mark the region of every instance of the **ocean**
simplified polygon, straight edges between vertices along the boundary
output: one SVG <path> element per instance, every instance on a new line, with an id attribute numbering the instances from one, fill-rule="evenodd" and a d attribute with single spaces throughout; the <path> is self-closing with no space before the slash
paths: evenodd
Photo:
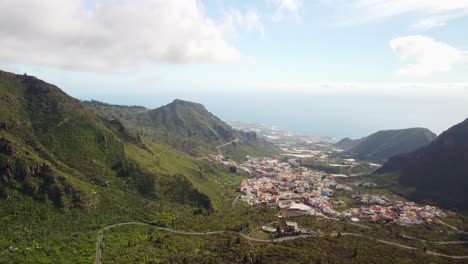
<path id="1" fill-rule="evenodd" d="M 163 93 L 141 94 L 131 94 L 95 95 L 91 97 L 80 97 L 84 99 L 94 99 L 109 103 L 131 105 L 141 105 L 151 108 L 155 108 L 168 103 L 177 98 L 197 102 L 204 104 L 209 111 L 226 121 L 237 121 L 267 124 L 275 127 L 300 133 L 305 135 L 328 136 L 338 139 L 345 137 L 358 138 L 366 136 L 379 130 L 408 128 L 413 127 L 425 127 L 437 134 L 462 121 L 468 117 L 468 97 L 414 96 L 330 96 L 287 93 L 282 94 L 234 92 L 230 93 L 212 92 L 199 93 L 191 92 L 178 93 L 164 92 Z"/>

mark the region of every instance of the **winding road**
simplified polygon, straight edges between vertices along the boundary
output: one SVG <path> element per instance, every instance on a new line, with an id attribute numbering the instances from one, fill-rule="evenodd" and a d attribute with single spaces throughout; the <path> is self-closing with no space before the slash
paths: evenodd
<path id="1" fill-rule="evenodd" d="M 460 230 L 457 228 L 444 222 L 442 222 L 442 224 L 454 230 L 458 233 L 459 233 L 463 234 L 468 235 L 468 232 L 467 232 Z"/>
<path id="2" fill-rule="evenodd" d="M 95 262 L 97 264 L 101 264 L 102 252 L 102 246 L 104 235 L 104 231 L 117 227 L 127 225 L 135 225 L 148 226 L 163 231 L 181 235 L 196 236 L 204 236 L 225 233 L 234 233 L 239 235 L 250 242 L 271 243 L 275 243 L 314 236 L 337 236 L 337 233 L 312 235 L 310 234 L 303 234 L 295 236 L 289 236 L 273 239 L 262 239 L 254 238 L 240 232 L 228 231 L 220 230 L 222 231 L 198 232 L 182 231 L 154 225 L 142 222 L 123 222 L 121 223 L 117 223 L 103 228 L 99 231 L 97 239 L 97 244 Z M 341 235 L 360 237 L 370 239 L 377 242 L 410 250 L 421 250 L 420 248 L 409 246 L 402 244 L 375 238 L 359 234 L 346 232 L 342 232 Z M 430 255 L 456 259 L 468 259 L 468 256 L 448 255 L 431 251 L 426 251 L 424 252 Z M 421 241 L 439 244 L 455 244 L 468 243 L 468 241 L 451 241 L 433 242 L 422 240 Z M 411 240 L 411 237 L 407 238 Z"/>
<path id="3" fill-rule="evenodd" d="M 401 235 L 401 237 L 409 240 L 413 240 L 422 242 L 427 243 L 438 244 L 442 245 L 457 244 L 468 244 L 468 241 L 434 241 L 430 241 L 422 239 L 420 239 L 404 235 Z"/>
<path id="4" fill-rule="evenodd" d="M 223 156 L 220 150 L 220 148 L 224 147 L 228 145 L 230 145 L 234 143 L 238 143 L 240 141 L 238 140 L 240 139 L 236 138 L 231 141 L 224 144 L 220 145 L 216 147 L 217 150 L 219 155 L 222 156 Z"/>

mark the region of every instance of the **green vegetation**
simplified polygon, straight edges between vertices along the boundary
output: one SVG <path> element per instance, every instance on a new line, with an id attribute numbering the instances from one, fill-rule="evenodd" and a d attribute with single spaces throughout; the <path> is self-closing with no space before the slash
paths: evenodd
<path id="1" fill-rule="evenodd" d="M 468 158 L 466 150 L 468 149 L 468 119 L 454 126 L 443 133 L 427 146 L 406 154 L 394 157 L 387 162 L 376 172 L 383 173 L 399 172 L 401 176 L 399 179 L 399 183 L 404 186 L 413 187 L 414 191 L 411 195 L 411 199 L 429 203 L 437 203 L 447 208 L 468 210 L 468 197 L 465 192 L 468 188 Z"/>
<path id="2" fill-rule="evenodd" d="M 326 162 L 319 161 L 313 158 L 305 158 L 301 160 L 301 166 L 312 169 L 326 172 L 332 174 L 358 175 L 364 175 L 372 173 L 375 169 L 375 167 L 371 166 L 367 163 L 363 162 L 357 165 L 339 166 L 331 166 L 330 163 L 333 163 L 333 159 Z M 339 163 L 339 160 L 335 161 Z"/>
<path id="3" fill-rule="evenodd" d="M 377 244 L 363 238 L 353 237 L 317 237 L 275 244 L 250 243 L 234 232 L 252 233 L 264 225 L 278 222 L 276 208 L 254 208 L 241 202 L 233 204 L 237 188 L 244 177 L 217 163 L 203 157 L 216 152 L 216 146 L 236 137 L 241 142 L 223 147 L 223 154 L 240 159 L 247 155 L 272 155 L 278 148 L 256 138 L 256 134 L 234 131 L 210 114 L 200 105 L 178 101 L 162 109 L 148 110 L 141 107 L 126 107 L 99 105 L 100 116 L 77 100 L 70 97 L 54 86 L 32 77 L 0 72 L 0 263 L 92 263 L 95 255 L 97 234 L 104 227 L 120 222 L 137 221 L 179 230 L 198 231 L 226 230 L 231 232 L 205 237 L 189 237 L 165 233 L 149 227 L 135 226 L 118 227 L 105 232 L 103 261 L 111 263 L 185 263 L 249 263 L 305 263 L 316 262 L 357 263 L 393 260 L 402 262 L 414 259 L 423 262 L 434 261 L 444 263 L 446 259 L 428 256 L 422 252 L 399 249 L 388 251 L 388 245 Z M 325 232 L 355 227 L 342 222 L 318 221 L 313 218 L 298 218 L 301 225 Z"/>
<path id="4" fill-rule="evenodd" d="M 280 153 L 279 148 L 263 139 L 257 139 L 256 133 L 250 132 L 243 132 L 234 130 L 227 124 L 211 113 L 201 104 L 179 100 L 174 100 L 172 103 L 152 110 L 147 109 L 143 107 L 131 106 L 121 106 L 111 105 L 95 101 L 88 101 L 82 102 L 95 111 L 98 115 L 107 120 L 117 120 L 134 133 L 149 140 L 167 145 L 171 147 L 194 156 L 202 156 L 211 153 L 217 153 L 215 147 L 231 141 L 235 139 L 239 139 L 239 143 L 228 147 L 222 150 L 229 157 L 238 160 L 242 160 L 246 155 L 265 156 L 270 156 Z"/>
<path id="5" fill-rule="evenodd" d="M 246 156 L 261 157 L 271 157 L 279 154 L 280 150 L 274 145 L 268 142 L 262 138 L 258 138 L 254 132 L 246 132 L 236 131 L 237 136 L 240 140 L 240 142 L 231 144 L 226 146 L 221 149 L 222 154 L 226 157 L 238 161 L 245 161 Z"/>
<path id="6" fill-rule="evenodd" d="M 269 243 L 249 242 L 236 234 L 228 233 L 206 236 L 186 236 L 167 233 L 150 227 L 132 226 L 114 228 L 106 234 L 103 252 L 103 260 L 107 263 L 251 263 L 389 263 L 397 262 L 402 263 L 413 263 L 421 261 L 425 263 L 463 263 L 463 259 L 459 261 L 439 257 L 429 256 L 424 251 L 424 245 L 416 245 L 422 249 L 410 251 L 393 246 L 390 251 L 388 245 L 377 243 L 369 239 L 345 235 L 335 236 L 312 237 L 279 243 Z M 433 249 L 429 246 L 427 250 Z"/>
<path id="7" fill-rule="evenodd" d="M 106 241 L 103 251 L 103 262 L 106 263 L 222 263 L 243 263 L 251 257 L 248 254 L 250 247 L 249 243 L 238 235 L 226 233 L 207 237 L 197 236 L 190 237 L 159 231 L 150 227 L 140 227 L 130 226 L 112 230 L 106 234 Z"/>
<path id="8" fill-rule="evenodd" d="M 189 155 L 141 136 L 116 120 L 104 120 L 78 101 L 68 96 L 56 87 L 30 76 L 23 76 L 0 72 L 0 210 L 2 214 L 0 221 L 0 262 L 49 263 L 90 262 L 94 257 L 96 233 L 100 228 L 117 222 L 137 220 L 178 228 L 209 230 L 211 228 L 241 230 L 264 219 L 272 219 L 272 211 L 256 211 L 251 208 L 229 210 L 242 176 L 231 172 L 225 166 Z M 143 112 L 139 107 L 135 111 Z"/>
<path id="9" fill-rule="evenodd" d="M 346 151 L 345 153 L 357 158 L 360 160 L 366 160 L 378 162 L 384 161 L 396 155 L 412 151 L 428 144 L 437 137 L 436 135 L 426 128 L 410 128 L 408 129 L 379 131 L 364 138 L 357 140 L 344 139 L 336 144 L 337 147 L 342 147 Z"/>

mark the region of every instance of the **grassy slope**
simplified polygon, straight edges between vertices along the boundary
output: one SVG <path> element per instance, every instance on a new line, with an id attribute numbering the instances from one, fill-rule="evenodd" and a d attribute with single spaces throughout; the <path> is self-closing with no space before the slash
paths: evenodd
<path id="1" fill-rule="evenodd" d="M 360 140 L 360 142 L 348 150 L 346 151 L 362 160 L 382 161 L 399 154 L 409 152 L 430 143 L 436 136 L 436 135 L 427 129 L 423 128 L 410 128 L 408 129 L 380 131 Z"/>
<path id="2" fill-rule="evenodd" d="M 240 141 L 240 143 L 234 144 L 229 145 L 222 148 L 221 151 L 225 157 L 239 161 L 243 161 L 246 156 L 261 157 L 272 157 L 280 154 L 281 151 L 274 145 L 260 138 L 255 140 L 251 140 L 245 139 Z"/>
<path id="3" fill-rule="evenodd" d="M 422 201 L 433 202 L 437 202 L 441 205 L 449 208 L 468 209 L 468 197 L 466 191 L 468 188 L 468 155 L 467 151 L 468 147 L 468 118 L 466 120 L 448 129 L 428 145 L 412 152 L 394 157 L 384 164 L 377 172 L 384 173 L 394 171 L 400 171 L 401 175 L 399 181 L 402 185 L 415 187 L 417 191 L 413 193 L 413 198 Z"/>
<path id="4" fill-rule="evenodd" d="M 233 207 L 231 203 L 242 177 L 228 172 L 226 168 L 185 154 L 148 140 L 135 144 L 123 137 L 121 132 L 109 127 L 92 113 L 58 91 L 49 90 L 27 95 L 22 82 L 18 83 L 17 76 L 0 77 L 2 87 L 1 104 L 1 164 L 17 168 L 14 175 L 3 174 L 0 223 L 0 262 L 11 263 L 91 263 L 94 258 L 97 232 L 104 226 L 123 221 L 145 221 L 184 230 L 250 230 L 276 220 L 275 211 L 268 208 L 258 209 L 239 203 Z M 312 259 L 327 260 L 327 254 L 334 251 L 333 260 L 347 259 L 356 246 L 365 249 L 364 257 L 376 260 L 381 258 L 375 251 L 382 251 L 385 257 L 392 258 L 396 255 L 385 247 L 358 240 L 306 240 L 280 245 L 253 245 L 247 253 L 245 241 L 237 243 L 236 236 L 222 236 L 214 239 L 208 239 L 164 238 L 160 241 L 158 250 L 153 250 L 154 241 L 162 235 L 155 233 L 152 239 L 136 230 L 122 230 L 122 237 L 116 236 L 117 245 L 106 244 L 105 258 L 125 263 L 126 258 L 143 262 L 145 257 L 166 262 L 177 252 L 175 261 L 187 259 L 195 261 L 224 259 L 242 262 L 248 255 L 258 262 L 293 261 L 302 262 Z M 427 257 L 397 250 L 400 259 L 417 257 L 424 261 Z M 52 197 L 44 199 L 50 190 L 59 190 L 59 203 L 55 203 Z M 206 210 L 206 201 L 214 210 Z M 202 251 L 196 257 L 191 250 Z M 110 233 L 109 242 L 113 242 L 114 236 Z"/>
<path id="5" fill-rule="evenodd" d="M 206 110 L 202 104 L 176 100 L 169 104 L 153 110 L 146 109 L 141 107 L 121 106 L 117 106 L 93 101 L 84 103 L 90 107 L 99 115 L 108 120 L 117 119 L 125 125 L 136 134 L 155 142 L 164 144 L 194 156 L 200 156 L 209 153 L 216 153 L 215 147 L 230 141 L 236 138 L 240 138 L 240 144 L 227 147 L 223 149 L 223 153 L 225 153 L 230 157 L 239 160 L 244 158 L 248 155 L 255 156 L 271 156 L 279 153 L 280 150 L 275 145 L 242 132 L 233 130 L 230 126 Z"/>
<path id="6" fill-rule="evenodd" d="M 121 182 L 110 182 L 107 187 L 99 186 L 93 187 L 99 198 L 99 202 L 95 207 L 84 209 L 72 208 L 65 212 L 53 205 L 37 201 L 16 192 L 0 203 L 0 210 L 3 215 L 0 219 L 1 236 L 0 241 L 0 260 L 10 262 L 33 263 L 90 263 L 94 258 L 96 234 L 99 229 L 105 226 L 118 222 L 139 220 L 184 229 L 202 229 L 207 230 L 211 227 L 226 228 L 239 229 L 243 225 L 247 225 L 246 221 L 240 220 L 242 224 L 235 224 L 235 214 L 224 220 L 215 219 L 231 214 L 225 210 L 230 206 L 235 189 L 239 184 L 242 177 L 229 174 L 225 168 L 219 167 L 204 169 L 205 164 L 161 146 L 151 145 L 151 149 L 162 154 L 159 161 L 148 160 L 143 166 L 147 171 L 160 172 L 161 177 L 155 179 L 161 183 L 157 189 L 156 195 L 161 196 L 156 199 L 150 198 L 135 190 L 122 190 L 112 186 L 117 185 L 125 185 L 130 179 L 114 179 Z M 209 216 L 204 216 L 203 212 L 183 201 L 187 197 L 165 197 L 166 191 L 172 191 L 171 186 L 180 186 L 184 183 L 187 190 L 181 189 L 173 195 L 187 193 L 192 188 L 191 184 L 202 191 L 206 191 L 216 210 Z M 131 146 L 127 151 L 144 159 L 149 158 L 144 154 L 137 154 L 140 150 Z M 166 176 L 183 172 L 191 181 L 179 180 L 182 178 Z M 19 248 L 11 252 L 10 247 Z"/>
<path id="7" fill-rule="evenodd" d="M 105 186 L 93 186 L 93 190 L 99 198 L 99 202 L 95 206 L 84 209 L 72 208 L 65 212 L 53 205 L 34 200 L 27 196 L 15 192 L 7 199 L 2 200 L 0 207 L 3 216 L 0 219 L 1 236 L 0 241 L 0 259 L 9 262 L 36 263 L 76 263 L 91 262 L 94 256 L 95 244 L 97 230 L 107 225 L 118 222 L 139 220 L 188 229 L 196 228 L 205 230 L 209 228 L 206 223 L 216 223 L 218 228 L 225 228 L 231 224 L 235 223 L 234 217 L 221 221 L 213 220 L 220 215 L 228 215 L 225 210 L 230 205 L 235 194 L 234 190 L 239 184 L 242 177 L 230 174 L 226 168 L 208 164 L 204 161 L 195 159 L 174 151 L 164 146 L 148 143 L 149 147 L 156 155 L 150 156 L 140 149 L 133 146 L 126 146 L 126 152 L 140 162 L 143 170 L 151 175 L 156 174 L 161 176 L 150 180 L 155 180 L 157 198 L 146 197 L 130 186 L 131 179 L 122 178 L 116 178 Z M 204 211 L 191 206 L 184 195 L 190 192 L 192 188 L 199 190 L 207 195 L 216 211 L 211 212 L 211 216 L 204 216 Z M 128 186 L 129 189 L 121 189 L 114 186 Z M 9 250 L 10 246 L 19 249 L 14 251 Z M 174 186 L 180 188 L 174 193 Z M 177 177 L 173 175 L 184 175 L 184 177 Z"/>
<path id="8" fill-rule="evenodd" d="M 135 220 L 153 221 L 164 224 L 174 224 L 175 219 L 187 219 L 175 215 L 211 214 L 216 213 L 226 205 L 231 203 L 235 188 L 239 185 L 241 177 L 229 173 L 226 168 L 209 162 L 191 157 L 167 147 L 149 141 L 144 142 L 101 120 L 90 110 L 55 87 L 32 77 L 0 72 L 0 195 L 0 231 L 0 262 L 70 262 L 88 262 L 93 256 L 95 235 L 98 228 L 120 221 Z"/>
<path id="9" fill-rule="evenodd" d="M 128 226 L 108 231 L 102 259 L 108 263 L 238 263 L 383 263 L 462 263 L 464 262 L 426 255 L 423 251 L 424 244 L 413 245 L 422 249 L 418 251 L 409 251 L 404 249 L 392 247 L 363 238 L 344 236 L 340 237 L 332 236 L 308 238 L 276 244 L 250 243 L 237 235 L 232 233 L 216 235 L 205 237 L 190 237 L 172 234 L 156 230 L 150 227 Z M 343 225 L 338 222 L 330 222 L 334 225 Z M 323 221 L 319 221 L 319 225 L 324 225 Z"/>
<path id="10" fill-rule="evenodd" d="M 76 100 L 69 97 L 60 90 L 33 77 L 16 75 L 1 72 L 0 79 L 2 108 L 0 112 L 0 121 L 4 129 L 0 129 L 0 161 L 2 174 L 0 190 L 5 197 L 7 192 L 17 190 L 34 196 L 39 199 L 51 200 L 58 205 L 66 208 L 74 205 L 85 206 L 89 203 L 93 203 L 91 184 L 100 184 L 115 174 L 120 165 L 125 161 L 123 146 L 121 142 L 91 111 L 87 110 Z"/>

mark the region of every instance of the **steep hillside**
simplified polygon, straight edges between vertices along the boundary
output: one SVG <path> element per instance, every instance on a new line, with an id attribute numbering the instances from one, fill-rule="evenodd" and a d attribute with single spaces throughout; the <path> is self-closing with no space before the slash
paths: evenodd
<path id="1" fill-rule="evenodd" d="M 4 196 L 11 190 L 18 190 L 33 196 L 38 199 L 51 201 L 57 205 L 65 208 L 76 205 L 83 206 L 92 206 L 96 201 L 88 184 L 103 184 L 110 176 L 118 174 L 124 167 L 126 163 L 124 147 L 120 139 L 108 128 L 101 121 L 93 112 L 87 109 L 78 101 L 68 96 L 55 86 L 46 83 L 34 77 L 17 75 L 0 72 L 0 164 L 1 182 L 0 189 Z"/>
<path id="2" fill-rule="evenodd" d="M 399 182 L 403 185 L 408 186 L 415 187 L 415 191 L 412 195 L 413 199 L 426 200 L 431 200 L 449 206 L 468 208 L 468 197 L 467 193 L 468 187 L 468 119 L 449 129 L 443 133 L 428 145 L 418 149 L 410 153 L 400 155 L 392 158 L 376 171 L 379 173 L 400 172 Z"/>
<path id="3" fill-rule="evenodd" d="M 269 156 L 277 154 L 280 150 L 275 145 L 257 137 L 254 133 L 246 133 L 235 130 L 230 126 L 211 113 L 201 104 L 176 99 L 170 104 L 151 110 L 140 107 L 120 106 L 110 105 L 96 101 L 84 102 L 101 116 L 106 119 L 118 119 L 137 134 L 156 142 L 163 143 L 182 151 L 195 156 L 206 153 L 216 153 L 216 146 L 222 145 L 235 139 L 239 139 L 238 144 L 234 144 L 225 148 L 228 155 L 239 160 L 247 155 Z"/>
<path id="4" fill-rule="evenodd" d="M 96 237 L 100 229 L 111 224 L 128 221 L 140 221 L 189 230 L 202 226 L 205 230 L 217 225 L 219 229 L 231 228 L 239 230 L 252 219 L 245 217 L 243 213 L 233 212 L 232 201 L 243 177 L 230 172 L 228 168 L 220 164 L 189 156 L 168 146 L 156 143 L 132 131 L 117 119 L 104 119 L 79 101 L 70 97 L 55 86 L 30 76 L 0 72 L 0 213 L 0 263 L 93 263 L 95 254 Z M 233 222 L 234 217 L 240 218 Z"/>
<path id="5" fill-rule="evenodd" d="M 377 132 L 367 137 L 353 141 L 348 141 L 348 147 L 345 151 L 350 155 L 362 160 L 368 160 L 380 162 L 385 161 L 391 157 L 400 154 L 409 152 L 428 144 L 437 136 L 426 128 L 408 128 L 410 129 L 392 130 L 386 130 Z"/>
<path id="6" fill-rule="evenodd" d="M 222 152 L 225 157 L 231 158 L 237 160 L 243 160 L 247 156 L 265 157 L 269 157 L 280 154 L 280 149 L 276 145 L 271 143 L 267 141 L 263 138 L 259 138 L 255 132 L 249 132 L 239 131 L 235 130 L 234 133 L 239 140 L 239 141 L 225 147 Z"/>
<path id="7" fill-rule="evenodd" d="M 172 103 L 150 111 L 140 117 L 137 121 L 137 125 L 141 127 L 150 127 L 164 130 L 172 132 L 183 137 L 197 138 L 207 143 L 213 143 L 217 144 L 227 142 L 233 140 L 235 136 L 231 127 L 209 112 L 206 109 L 203 105 L 196 103 L 180 100 L 174 100 Z"/>
<path id="8" fill-rule="evenodd" d="M 342 139 L 333 145 L 333 146 L 341 149 L 345 151 L 346 151 L 352 148 L 361 142 L 361 141 L 366 138 L 354 140 L 349 138 L 344 138 Z"/>
<path id="9" fill-rule="evenodd" d="M 164 199 L 202 207 L 210 210 L 214 208 L 218 197 L 209 186 L 212 179 L 200 171 L 201 162 L 177 153 L 180 163 L 177 167 L 159 161 L 167 156 L 176 157 L 176 151 L 161 147 L 152 142 L 146 141 L 128 129 L 116 119 L 104 120 L 97 116 L 94 112 L 79 101 L 67 95 L 55 86 L 30 76 L 0 72 L 0 196 L 8 197 L 17 192 L 30 196 L 39 201 L 55 204 L 59 208 L 69 209 L 74 207 L 91 208 L 98 206 L 102 198 L 99 189 L 105 188 L 108 193 L 121 191 L 130 192 L 135 191 L 142 195 L 151 199 Z M 158 161 L 157 165 L 145 166 L 147 160 Z"/>

